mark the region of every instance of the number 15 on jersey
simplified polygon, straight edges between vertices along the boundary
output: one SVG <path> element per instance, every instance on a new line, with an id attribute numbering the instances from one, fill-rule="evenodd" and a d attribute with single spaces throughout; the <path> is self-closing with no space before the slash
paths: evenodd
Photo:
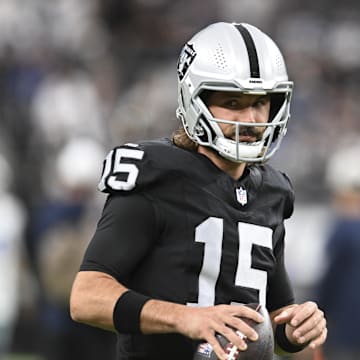
<path id="1" fill-rule="evenodd" d="M 198 303 L 188 303 L 189 306 L 211 306 L 215 304 L 215 287 L 220 273 L 220 269 L 222 252 L 223 228 L 223 219 L 214 217 L 209 217 L 195 228 L 195 242 L 200 242 L 205 244 L 203 261 L 198 280 Z M 272 249 L 272 229 L 257 225 L 239 222 L 238 224 L 239 246 L 238 260 L 234 285 L 255 289 L 259 291 L 259 303 L 266 305 L 267 271 L 256 269 L 252 268 L 252 249 L 253 245 L 258 245 Z M 233 301 L 232 304 L 237 304 Z"/>

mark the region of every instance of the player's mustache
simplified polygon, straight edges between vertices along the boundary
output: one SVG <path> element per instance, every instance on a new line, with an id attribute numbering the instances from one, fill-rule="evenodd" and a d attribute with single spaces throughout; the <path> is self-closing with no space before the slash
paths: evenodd
<path id="1" fill-rule="evenodd" d="M 263 131 L 264 130 L 258 127 L 248 126 L 243 126 L 238 128 L 238 133 L 239 137 L 242 136 L 256 137 L 256 140 L 260 140 L 262 137 Z M 236 134 L 236 126 L 232 127 L 234 128 L 229 129 L 224 135 L 229 138 L 234 138 L 235 140 Z"/>

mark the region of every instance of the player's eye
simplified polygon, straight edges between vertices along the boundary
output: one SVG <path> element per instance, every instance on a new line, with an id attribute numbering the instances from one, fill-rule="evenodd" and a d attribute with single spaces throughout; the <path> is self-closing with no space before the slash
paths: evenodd
<path id="1" fill-rule="evenodd" d="M 260 107 L 265 106 L 269 103 L 270 99 L 267 95 L 266 97 L 262 97 L 255 101 L 253 105 L 255 107 Z"/>
<path id="2" fill-rule="evenodd" d="M 241 105 L 238 100 L 234 98 L 235 99 L 230 99 L 226 100 L 225 104 L 224 102 L 225 107 L 232 108 L 239 108 Z"/>

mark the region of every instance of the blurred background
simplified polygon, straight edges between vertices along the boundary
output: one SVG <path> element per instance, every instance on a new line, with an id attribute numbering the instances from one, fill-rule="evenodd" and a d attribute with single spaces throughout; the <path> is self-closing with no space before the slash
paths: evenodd
<path id="1" fill-rule="evenodd" d="M 85 0 L 0 0 L 0 359 L 31 360 L 113 359 L 115 348 L 114 334 L 73 323 L 68 315 L 68 295 L 85 247 L 95 227 L 105 199 L 96 190 L 104 156 L 114 146 L 130 141 L 169 135 L 179 125 L 175 117 L 177 102 L 176 61 L 183 44 L 196 32 L 210 23 L 218 21 L 249 22 L 267 32 L 279 45 L 286 59 L 290 78 L 296 82 L 288 134 L 271 164 L 289 174 L 296 190 L 296 211 L 288 224 L 287 262 L 298 300 L 316 299 L 328 313 L 330 334 L 328 349 L 314 354 L 304 351 L 296 359 L 360 359 L 360 335 L 354 324 L 360 322 L 358 311 L 360 296 L 357 284 L 360 276 L 360 120 L 360 5 L 358 1 L 217 0 Z"/>

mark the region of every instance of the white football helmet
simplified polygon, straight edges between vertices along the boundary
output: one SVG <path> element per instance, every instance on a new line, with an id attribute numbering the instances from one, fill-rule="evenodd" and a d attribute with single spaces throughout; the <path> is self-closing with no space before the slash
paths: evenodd
<path id="1" fill-rule="evenodd" d="M 293 86 L 293 82 L 289 81 L 283 56 L 274 41 L 264 33 L 254 26 L 244 23 L 226 23 L 222 22 L 210 25 L 195 35 L 183 48 L 178 61 L 178 102 L 177 117 L 182 121 L 185 131 L 192 140 L 201 145 L 213 148 L 223 157 L 236 162 L 263 162 L 269 159 L 278 148 L 285 133 L 290 115 L 289 109 Z M 260 141 L 253 142 L 239 142 L 239 129 L 248 126 L 259 126 L 259 124 L 229 121 L 213 117 L 201 96 L 204 91 L 238 91 L 242 93 L 258 95 L 270 94 L 270 117 L 267 123 L 260 124 L 266 128 Z M 236 127 L 236 136 L 235 140 L 225 137 L 218 123 L 233 123 Z"/>

